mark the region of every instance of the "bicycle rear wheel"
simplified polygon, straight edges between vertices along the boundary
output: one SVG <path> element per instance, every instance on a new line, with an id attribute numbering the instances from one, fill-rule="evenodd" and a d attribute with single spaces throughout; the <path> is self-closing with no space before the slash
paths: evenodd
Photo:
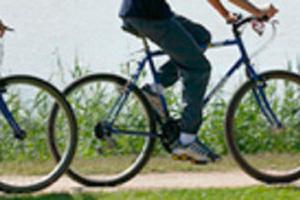
<path id="1" fill-rule="evenodd" d="M 34 77 L 22 75 L 18 75 L 0 79 L 0 84 L 1 94 L 8 108 L 19 127 L 24 131 L 25 135 L 24 139 L 19 139 L 15 136 L 15 132 L 9 124 L 3 114 L 0 114 L 0 190 L 11 193 L 20 193 L 37 191 L 46 187 L 53 183 L 65 172 L 69 165 L 75 152 L 77 133 L 76 121 L 70 106 L 59 91 L 47 82 Z M 57 104 L 62 112 L 60 113 L 58 125 L 52 128 L 56 130 L 60 142 L 59 144 L 62 154 L 62 158 L 57 162 L 53 159 L 48 142 L 48 119 L 53 104 Z"/>
<path id="2" fill-rule="evenodd" d="M 155 121 L 152 114 L 150 105 L 142 93 L 137 87 L 133 86 L 130 94 L 124 103 L 111 128 L 130 132 L 144 132 L 144 135 L 139 135 L 116 133 L 110 133 L 105 136 L 102 130 L 104 122 L 107 122 L 110 111 L 120 97 L 123 98 L 124 93 L 127 88 L 128 84 L 127 80 L 117 76 L 108 74 L 97 74 L 84 77 L 74 82 L 65 90 L 65 94 L 73 109 L 76 115 L 79 129 L 79 142 L 77 151 L 68 173 L 72 179 L 82 184 L 89 186 L 114 186 L 126 182 L 139 172 L 149 159 L 154 143 L 154 138 L 150 137 L 150 133 L 156 133 Z M 59 158 L 61 154 L 57 146 L 56 132 L 49 132 L 49 136 L 54 156 Z M 51 115 L 50 124 L 54 126 L 59 110 L 54 108 Z"/>
<path id="3" fill-rule="evenodd" d="M 300 154 L 300 77 L 295 74 L 283 71 L 272 71 L 260 75 L 261 81 L 258 83 L 252 80 L 249 81 L 240 88 L 234 96 L 227 111 L 226 120 L 226 137 L 229 148 L 234 158 L 244 171 L 253 177 L 261 181 L 268 183 L 285 183 L 293 181 L 300 177 L 300 162 L 299 158 Z M 258 104 L 253 91 L 257 88 L 256 84 L 263 84 L 263 90 L 272 110 L 284 127 L 271 125 Z"/>

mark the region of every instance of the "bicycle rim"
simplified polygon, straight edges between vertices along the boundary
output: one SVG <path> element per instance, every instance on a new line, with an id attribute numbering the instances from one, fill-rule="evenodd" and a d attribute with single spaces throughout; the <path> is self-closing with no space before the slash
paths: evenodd
<path id="1" fill-rule="evenodd" d="M 300 162 L 298 158 L 300 155 L 300 102 L 300 80 L 299 76 L 288 72 L 274 71 L 260 75 L 265 85 L 264 90 L 269 104 L 272 110 L 279 120 L 283 125 L 282 129 L 271 124 L 258 104 L 252 89 L 256 89 L 256 82 L 250 81 L 241 87 L 233 98 L 228 110 L 226 120 L 226 136 L 229 147 L 235 159 L 242 168 L 249 174 L 255 178 L 268 183 L 280 183 L 293 181 L 300 176 Z"/>
<path id="2" fill-rule="evenodd" d="M 1 136 L 0 151 L 0 189 L 5 192 L 16 193 L 33 192 L 44 188 L 55 182 L 66 170 L 71 161 L 75 151 L 76 143 L 76 121 L 71 108 L 60 92 L 48 83 L 40 79 L 29 76 L 21 76 L 8 77 L 0 80 L 1 89 L 5 90 L 2 94 L 7 106 L 16 120 L 21 129 L 26 132 L 25 138 L 20 140 L 15 137 L 14 132 L 7 122 L 3 115 L 0 116 L 0 132 Z M 53 158 L 48 142 L 48 119 L 53 104 L 57 104 L 62 111 L 59 117 L 60 121 L 55 128 L 61 141 L 60 146 L 62 150 L 62 159 L 57 163 Z"/>
<path id="3" fill-rule="evenodd" d="M 154 139 L 146 136 L 138 136 L 119 134 L 111 134 L 111 139 L 115 141 L 115 145 L 111 145 L 107 140 L 98 138 L 95 134 L 96 125 L 106 120 L 109 112 L 126 87 L 127 82 L 123 79 L 115 75 L 94 75 L 83 78 L 70 85 L 66 91 L 67 98 L 73 108 L 77 118 L 79 130 L 79 140 L 78 149 L 68 174 L 75 180 L 85 185 L 92 186 L 112 186 L 120 184 L 130 179 L 140 171 L 147 161 L 153 148 Z M 129 96 L 121 110 L 113 126 L 115 128 L 126 130 L 148 132 L 155 132 L 155 123 L 151 114 L 149 105 L 145 98 L 136 87 Z M 56 147 L 56 133 L 51 134 L 53 145 L 52 147 L 54 155 L 58 156 L 60 153 Z M 51 117 L 54 122 L 57 112 L 54 110 Z"/>

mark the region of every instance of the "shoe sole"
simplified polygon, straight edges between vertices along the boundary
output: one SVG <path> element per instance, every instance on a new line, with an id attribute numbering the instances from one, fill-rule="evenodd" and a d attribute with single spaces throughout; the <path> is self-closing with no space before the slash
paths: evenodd
<path id="1" fill-rule="evenodd" d="M 200 161 L 193 158 L 185 154 L 181 155 L 172 155 L 172 159 L 178 161 L 189 161 L 193 164 L 202 165 L 204 165 L 208 163 L 208 161 Z"/>

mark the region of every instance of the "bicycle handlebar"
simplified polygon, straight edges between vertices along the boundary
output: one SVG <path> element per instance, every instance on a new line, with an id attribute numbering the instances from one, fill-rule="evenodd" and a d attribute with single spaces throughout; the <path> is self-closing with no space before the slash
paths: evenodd
<path id="1" fill-rule="evenodd" d="M 242 26 L 247 23 L 251 22 L 255 20 L 261 22 L 266 22 L 270 19 L 269 18 L 268 16 L 263 16 L 265 17 L 258 18 L 254 16 L 250 16 L 250 17 L 243 18 L 242 15 L 238 15 L 238 19 L 237 22 L 236 22 L 232 24 L 233 28 L 234 31 L 237 32 L 241 26 Z"/>

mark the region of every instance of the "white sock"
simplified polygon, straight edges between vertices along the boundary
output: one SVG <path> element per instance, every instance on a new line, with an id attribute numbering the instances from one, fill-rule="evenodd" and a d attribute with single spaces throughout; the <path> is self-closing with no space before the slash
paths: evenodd
<path id="1" fill-rule="evenodd" d="M 183 145 L 187 145 L 193 142 L 196 138 L 196 134 L 187 133 L 181 132 L 180 137 L 180 141 Z"/>
<path id="2" fill-rule="evenodd" d="M 163 94 L 164 92 L 164 88 L 161 84 L 157 84 L 153 83 L 155 84 L 150 84 L 150 87 L 153 92 L 157 94 Z"/>

